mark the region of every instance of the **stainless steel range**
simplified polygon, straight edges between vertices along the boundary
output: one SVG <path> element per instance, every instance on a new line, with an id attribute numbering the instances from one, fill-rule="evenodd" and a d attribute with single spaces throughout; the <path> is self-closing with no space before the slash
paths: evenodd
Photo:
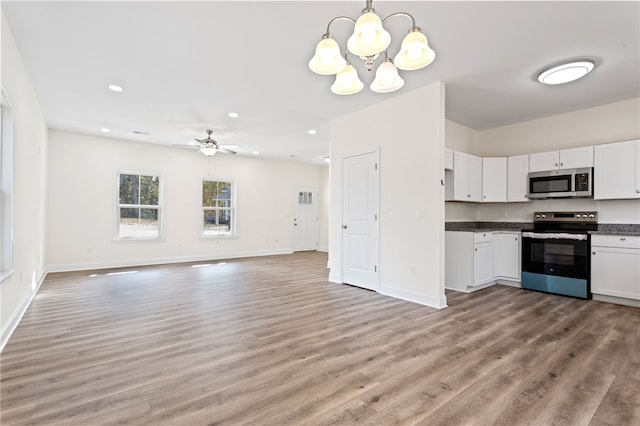
<path id="1" fill-rule="evenodd" d="M 522 237 L 522 263 L 521 286 L 525 289 L 564 295 L 587 299 L 591 298 L 590 281 L 590 246 L 591 236 L 589 232 L 597 229 L 597 212 L 591 211 L 582 211 L 578 212 L 534 212 L 533 230 L 523 230 Z"/>

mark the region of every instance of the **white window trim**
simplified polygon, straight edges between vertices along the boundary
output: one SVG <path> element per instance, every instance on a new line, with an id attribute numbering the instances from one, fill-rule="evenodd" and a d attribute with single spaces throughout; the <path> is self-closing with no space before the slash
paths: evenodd
<path id="1" fill-rule="evenodd" d="M 0 109 L 2 124 L 2 131 L 0 148 L 1 152 L 0 159 L 2 163 L 0 179 L 2 203 L 0 205 L 0 226 L 2 230 L 0 244 L 2 244 L 2 249 L 0 255 L 0 284 L 8 279 L 13 273 L 13 180 L 13 164 L 14 160 L 13 149 L 14 142 L 13 135 L 13 108 L 4 90 L 0 87 Z"/>
<path id="2" fill-rule="evenodd" d="M 231 203 L 232 219 L 231 233 L 208 235 L 204 234 L 204 224 L 201 222 L 200 238 L 205 240 L 212 239 L 237 239 L 237 200 L 236 202 L 237 194 L 237 182 L 233 179 L 205 177 L 203 177 L 201 181 L 200 186 L 200 212 L 199 216 L 202 221 L 202 214 L 205 209 L 215 210 L 216 208 L 204 207 L 202 200 L 202 186 L 205 181 L 218 182 L 230 182 L 232 186 L 231 193 Z"/>
<path id="3" fill-rule="evenodd" d="M 115 196 L 116 202 L 115 209 L 114 232 L 114 241 L 164 241 L 164 216 L 163 197 L 164 178 L 162 174 L 153 172 L 146 172 L 123 170 L 118 170 L 116 174 Z M 119 203 L 120 179 L 121 174 L 139 175 L 146 176 L 156 176 L 160 179 L 158 193 L 158 205 L 141 205 L 121 204 Z M 158 225 L 159 229 L 158 236 L 154 237 L 123 237 L 119 235 L 120 208 L 128 208 L 126 207 L 139 208 L 158 208 Z"/>

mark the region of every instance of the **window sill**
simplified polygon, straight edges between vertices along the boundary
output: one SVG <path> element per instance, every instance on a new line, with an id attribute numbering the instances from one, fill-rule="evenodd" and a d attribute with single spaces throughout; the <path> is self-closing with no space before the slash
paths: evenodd
<path id="1" fill-rule="evenodd" d="M 229 239 L 229 240 L 238 238 L 237 235 L 200 235 L 199 239 L 204 240 L 222 240 Z"/>
<path id="2" fill-rule="evenodd" d="M 145 237 L 139 238 L 124 238 L 116 237 L 111 241 L 119 243 L 121 242 L 124 243 L 132 242 L 133 243 L 158 243 L 163 242 L 166 240 L 162 237 L 158 238 L 143 238 Z"/>

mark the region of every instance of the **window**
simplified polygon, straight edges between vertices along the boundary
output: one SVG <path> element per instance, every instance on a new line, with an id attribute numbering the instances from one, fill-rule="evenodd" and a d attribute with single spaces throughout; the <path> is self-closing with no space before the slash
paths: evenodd
<path id="1" fill-rule="evenodd" d="M 161 180 L 158 175 L 154 175 L 120 172 L 118 176 L 118 192 L 119 196 L 118 207 L 118 237 L 123 238 L 134 238 L 141 239 L 160 238 L 161 234 L 160 219 L 160 209 Z"/>
<path id="2" fill-rule="evenodd" d="M 0 202 L 0 282 L 11 275 L 12 267 L 12 241 L 13 237 L 12 214 L 13 170 L 13 125 L 12 108 L 5 95 L 4 91 L 0 90 Z"/>
<path id="3" fill-rule="evenodd" d="M 203 236 L 233 236 L 235 227 L 234 206 L 235 198 L 233 192 L 234 186 L 232 182 L 224 181 L 219 181 L 203 180 L 202 188 L 203 232 Z"/>

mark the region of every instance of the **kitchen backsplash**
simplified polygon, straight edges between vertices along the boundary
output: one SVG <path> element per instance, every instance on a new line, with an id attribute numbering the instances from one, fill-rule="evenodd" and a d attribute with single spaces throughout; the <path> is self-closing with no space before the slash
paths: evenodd
<path id="1" fill-rule="evenodd" d="M 489 203 L 485 204 L 454 202 L 445 202 L 445 222 L 452 222 L 476 221 L 483 222 L 527 222 L 532 220 L 532 216 L 535 211 L 598 211 L 598 223 L 621 223 L 640 224 L 640 200 L 609 200 L 595 201 L 591 199 L 561 199 L 559 200 L 538 200 L 522 203 Z"/>

